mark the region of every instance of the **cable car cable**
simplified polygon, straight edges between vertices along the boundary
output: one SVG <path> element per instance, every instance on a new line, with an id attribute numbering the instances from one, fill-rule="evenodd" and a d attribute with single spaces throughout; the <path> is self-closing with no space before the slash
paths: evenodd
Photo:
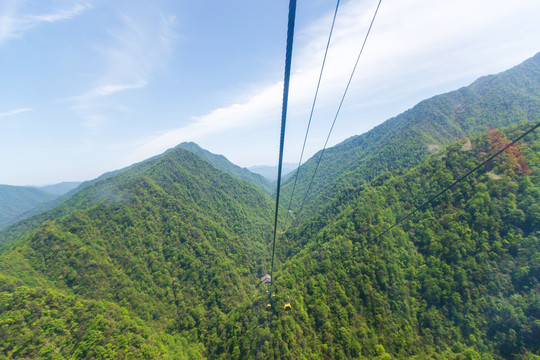
<path id="1" fill-rule="evenodd" d="M 353 77 L 362 54 L 376 17 L 382 0 L 379 0 L 378 4 L 363 42 L 362 46 L 357 58 L 351 74 L 336 113 L 331 127 L 327 137 L 323 148 L 320 153 L 316 166 L 300 208 L 299 212 L 298 210 L 296 220 L 303 209 L 306 200 L 308 196 L 316 174 L 318 170 L 322 157 L 326 149 L 328 142 L 341 109 L 346 95 L 350 86 Z"/>
<path id="2" fill-rule="evenodd" d="M 273 273 L 276 241 L 278 218 L 279 201 L 280 195 L 281 177 L 283 158 L 283 153 L 286 121 L 290 75 L 292 56 L 293 42 L 295 21 L 296 9 L 296 0 L 290 0 L 289 5 L 287 40 L 285 65 L 284 84 L 281 121 L 280 143 L 278 169 L 277 187 L 275 211 L 273 239 L 270 276 L 270 286 L 272 286 L 274 282 Z"/>
<path id="3" fill-rule="evenodd" d="M 293 197 L 294 195 L 302 161 L 312 119 L 317 98 L 324 69 L 328 52 L 329 47 L 331 40 L 337 14 L 340 2 L 340 0 L 337 0 L 336 7 L 334 13 L 333 19 L 324 55 L 316 89 L 312 105 L 308 123 L 299 161 L 298 164 L 292 191 L 290 197 L 288 208 L 286 214 L 285 224 L 287 223 L 292 204 Z"/>

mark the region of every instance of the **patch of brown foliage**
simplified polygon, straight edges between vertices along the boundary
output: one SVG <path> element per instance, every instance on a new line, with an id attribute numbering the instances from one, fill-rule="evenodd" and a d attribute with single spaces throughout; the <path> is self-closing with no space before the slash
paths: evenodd
<path id="1" fill-rule="evenodd" d="M 507 146 L 511 143 L 506 137 L 496 130 L 487 125 L 489 145 L 490 145 L 490 153 L 494 153 L 499 150 L 506 147 L 505 152 L 510 155 L 510 159 L 512 163 L 518 165 L 520 170 L 522 174 L 528 174 L 528 175 L 532 173 L 530 169 L 527 165 L 524 158 L 523 153 L 522 147 L 518 144 L 514 144 L 511 146 Z"/>

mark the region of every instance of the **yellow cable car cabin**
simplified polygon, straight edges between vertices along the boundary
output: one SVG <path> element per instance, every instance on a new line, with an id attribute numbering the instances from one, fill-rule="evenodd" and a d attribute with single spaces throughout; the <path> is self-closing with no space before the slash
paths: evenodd
<path id="1" fill-rule="evenodd" d="M 282 308 L 287 311 L 288 311 L 292 309 L 291 304 L 289 303 L 285 303 L 284 307 Z"/>

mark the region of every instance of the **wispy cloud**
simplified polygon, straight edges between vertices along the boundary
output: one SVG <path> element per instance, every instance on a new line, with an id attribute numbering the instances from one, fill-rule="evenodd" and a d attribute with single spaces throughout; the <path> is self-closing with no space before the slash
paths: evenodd
<path id="1" fill-rule="evenodd" d="M 46 14 L 34 15 L 27 15 L 23 17 L 23 22 L 25 22 L 31 26 L 37 25 L 41 23 L 54 22 L 68 20 L 80 14 L 91 7 L 87 4 L 75 3 L 71 8 L 67 9 L 60 9 L 55 12 Z"/>
<path id="2" fill-rule="evenodd" d="M 131 84 L 126 84 L 118 85 L 112 84 L 100 86 L 92 90 L 91 96 L 106 96 L 111 95 L 118 92 L 126 90 L 144 88 L 147 84 L 146 80 L 140 80 L 135 83 Z"/>
<path id="3" fill-rule="evenodd" d="M 183 141 L 199 141 L 209 136 L 241 128 L 257 127 L 272 121 L 279 121 L 281 110 L 281 102 L 283 83 L 280 79 L 273 83 L 261 85 L 249 94 L 241 96 L 245 101 L 216 109 L 202 116 L 193 117 L 191 123 L 178 128 L 169 130 L 143 140 L 135 152 L 141 158 L 153 155 L 174 146 Z M 293 57 L 294 69 L 291 79 L 290 102 L 289 113 L 304 113 L 309 109 L 299 110 L 300 106 L 307 105 L 312 98 L 316 84 L 331 22 L 331 13 L 329 15 L 315 22 L 296 35 L 297 43 Z M 350 3 L 341 11 L 339 21 L 341 25 L 335 31 L 332 46 L 332 58 L 328 59 L 324 81 L 327 93 L 333 92 L 334 97 L 337 89 L 343 86 L 354 61 L 354 53 L 358 48 L 358 42 L 369 24 L 370 18 L 365 16 L 366 11 L 371 9 L 364 4 Z"/>
<path id="4" fill-rule="evenodd" d="M 0 44 L 10 39 L 20 37 L 26 32 L 44 23 L 50 23 L 68 20 L 75 17 L 90 8 L 88 4 L 76 2 L 71 2 L 63 8 L 53 9 L 49 12 L 40 14 L 24 13 L 24 9 L 20 9 L 24 3 L 23 1 L 13 1 L 7 0 L 0 7 Z"/>
<path id="5" fill-rule="evenodd" d="M 79 106 L 88 105 L 90 101 L 97 98 L 112 95 L 124 91 L 144 88 L 147 84 L 147 80 L 139 80 L 135 82 L 128 84 L 108 84 L 98 85 L 87 92 L 83 94 L 63 99 L 61 100 L 68 101 L 72 101 L 77 102 Z"/>
<path id="6" fill-rule="evenodd" d="M 420 0 L 407 1 L 387 0 L 382 5 L 346 101 L 357 113 L 375 106 L 389 108 L 379 112 L 390 117 L 389 111 L 397 111 L 396 102 L 414 93 L 426 96 L 419 90 L 448 91 L 444 86 L 454 86 L 457 81 L 466 81 L 491 71 L 500 71 L 532 55 L 510 51 L 516 40 L 526 37 L 531 44 L 540 42 L 540 25 L 527 26 L 527 31 L 520 30 L 523 16 L 528 17 L 527 24 L 536 23 L 530 17 L 540 12 L 540 3 L 521 0 L 510 3 L 505 0 L 482 0 L 471 3 L 467 0 L 438 1 Z M 141 157 L 153 155 L 186 140 L 200 140 L 219 132 L 236 131 L 240 128 L 256 127 L 272 119 L 279 119 L 281 96 L 281 84 L 278 79 L 274 84 L 266 84 L 250 94 L 242 96 L 245 101 L 214 110 L 205 115 L 193 118 L 191 123 L 145 139 L 137 150 Z M 350 1 L 343 4 L 339 12 L 319 98 L 319 109 L 325 108 L 328 116 L 335 110 L 363 40 L 377 1 Z M 306 122 L 331 22 L 331 13 L 297 33 L 289 107 L 292 120 Z M 377 118 L 359 123 L 357 114 L 352 123 L 350 118 L 346 128 L 347 136 L 367 130 L 386 118 Z M 500 57 L 500 48 L 507 48 L 506 56 Z M 325 119 L 323 130 L 327 131 L 329 119 Z"/>
<path id="7" fill-rule="evenodd" d="M 157 18 L 144 14 L 136 16 L 129 16 L 125 14 L 119 14 L 117 25 L 109 27 L 106 32 L 108 37 L 100 43 L 95 45 L 97 50 L 95 63 L 100 65 L 93 69 L 95 79 L 90 89 L 82 94 L 63 99 L 74 102 L 72 109 L 84 120 L 84 125 L 94 134 L 99 132 L 101 127 L 107 123 L 108 111 L 112 105 L 108 105 L 105 98 L 131 90 L 142 89 L 147 86 L 154 72 L 165 64 L 169 54 L 176 35 L 174 29 L 176 18 L 172 16 L 167 16 L 160 14 Z"/>
<path id="8" fill-rule="evenodd" d="M 119 26 L 108 29 L 109 40 L 103 44 L 98 45 L 99 55 L 103 64 L 103 71 L 97 75 L 96 86 L 88 93 L 92 95 L 107 96 L 125 90 L 145 87 L 154 71 L 165 63 L 175 37 L 174 28 L 176 20 L 174 16 L 166 16 L 161 14 L 157 17 L 141 18 L 141 15 L 133 16 L 122 14 L 119 18 Z"/>
<path id="9" fill-rule="evenodd" d="M 143 140 L 134 152 L 134 159 L 139 159 L 147 157 L 151 154 L 155 154 L 174 146 L 184 141 L 197 141 L 210 135 L 247 127 L 252 126 L 256 123 L 267 122 L 273 120 L 279 115 L 281 94 L 283 85 L 281 82 L 265 87 L 259 92 L 243 103 L 216 109 L 210 113 L 199 117 L 194 117 L 192 122 L 185 126 L 159 134 Z"/>
<path id="10" fill-rule="evenodd" d="M 0 118 L 8 117 L 11 116 L 26 112 L 33 110 L 29 108 L 19 108 L 21 109 L 17 109 L 10 111 L 2 113 L 0 113 Z"/>

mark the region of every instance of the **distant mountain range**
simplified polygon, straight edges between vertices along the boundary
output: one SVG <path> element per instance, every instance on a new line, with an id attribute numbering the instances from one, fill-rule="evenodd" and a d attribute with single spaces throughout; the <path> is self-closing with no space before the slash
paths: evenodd
<path id="1" fill-rule="evenodd" d="M 0 229 L 10 223 L 10 220 L 19 215 L 31 209 L 37 205 L 44 202 L 51 201 L 58 196 L 40 189 L 30 187 L 16 186 L 0 185 Z"/>
<path id="2" fill-rule="evenodd" d="M 162 156 L 157 156 L 140 163 L 132 165 L 122 169 L 106 173 L 96 179 L 82 183 L 76 188 L 60 196 L 54 196 L 46 201 L 37 202 L 31 207 L 11 217 L 2 227 L 7 228 L 0 232 L 0 245 L 11 242 L 30 230 L 35 228 L 45 221 L 64 216 L 68 214 L 74 209 L 88 206 L 88 201 L 81 199 L 78 193 L 88 187 L 103 181 L 120 175 L 142 165 L 160 158 Z M 251 172 L 245 168 L 241 168 L 229 162 L 224 156 L 214 154 L 201 148 L 194 143 L 183 143 L 177 146 L 177 149 L 183 149 L 195 154 L 219 169 L 260 189 L 268 194 L 272 191 L 273 187 L 270 182 L 265 179 L 260 175 Z M 52 189 L 69 188 L 65 185 L 52 186 Z M 102 196 L 97 194 L 98 199 Z"/>
<path id="3" fill-rule="evenodd" d="M 24 219 L 38 214 L 53 208 L 71 196 L 73 191 L 80 186 L 84 187 L 93 181 L 83 183 L 79 182 L 67 182 L 39 187 L 35 186 L 20 186 L 0 185 L 0 229 L 1 229 Z M 178 145 L 178 148 L 182 148 L 193 152 L 219 169 L 226 172 L 259 188 L 267 194 L 271 194 L 275 191 L 275 187 L 272 182 L 276 179 L 267 179 L 258 172 L 270 174 L 275 171 L 277 177 L 277 168 L 261 166 L 259 171 L 251 171 L 233 164 L 221 155 L 217 155 L 203 149 L 193 142 L 187 142 Z M 283 169 L 287 169 L 288 164 L 286 164 Z"/>
<path id="4" fill-rule="evenodd" d="M 259 174 L 263 176 L 268 180 L 274 183 L 277 181 L 278 166 L 261 165 L 259 166 L 254 166 L 247 168 L 252 172 Z M 289 176 L 291 172 L 295 170 L 298 164 L 290 163 L 283 163 L 282 170 L 282 175 L 285 180 Z"/>
<path id="5" fill-rule="evenodd" d="M 72 190 L 77 188 L 81 183 L 82 182 L 61 182 L 61 183 L 50 185 L 38 187 L 36 187 L 46 192 L 59 196 L 67 193 Z"/>
<path id="6" fill-rule="evenodd" d="M 30 216 L 31 210 L 41 205 L 53 201 L 60 196 L 76 188 L 81 183 L 77 182 L 62 182 L 64 183 L 39 187 L 25 186 L 20 186 L 0 185 L 0 229 L 5 227 L 20 220 L 26 216 Z"/>
<path id="7" fill-rule="evenodd" d="M 7 227 L 10 225 L 15 224 L 4 232 L 0 232 L 0 244 L 16 239 L 25 232 L 37 226 L 46 220 L 54 218 L 70 212 L 61 206 L 49 213 L 47 211 L 53 209 L 68 199 L 77 192 L 94 183 L 117 175 L 138 165 L 139 164 L 135 164 L 122 169 L 106 173 L 96 179 L 81 183 L 77 182 L 67 182 L 38 188 L 38 194 L 40 189 L 48 194 L 54 194 L 54 196 L 46 195 L 39 201 L 29 202 L 27 206 L 17 208 L 17 211 L 10 211 L 12 206 L 11 201 L 16 203 L 15 198 L 6 196 L 4 202 L 0 196 L 0 211 L 5 207 L 6 216 L 4 222 L 0 221 L 0 229 Z M 267 194 L 271 194 L 275 190 L 275 186 L 261 175 L 251 172 L 247 168 L 242 168 L 228 161 L 224 156 L 215 154 L 203 149 L 193 142 L 185 142 L 176 147 L 187 150 L 195 154 L 208 162 L 217 168 L 227 173 L 260 189 Z M 28 193 L 27 189 L 36 189 L 31 187 L 10 187 L 16 190 L 21 190 L 20 195 Z M 67 209 L 71 209 L 68 205 Z"/>

